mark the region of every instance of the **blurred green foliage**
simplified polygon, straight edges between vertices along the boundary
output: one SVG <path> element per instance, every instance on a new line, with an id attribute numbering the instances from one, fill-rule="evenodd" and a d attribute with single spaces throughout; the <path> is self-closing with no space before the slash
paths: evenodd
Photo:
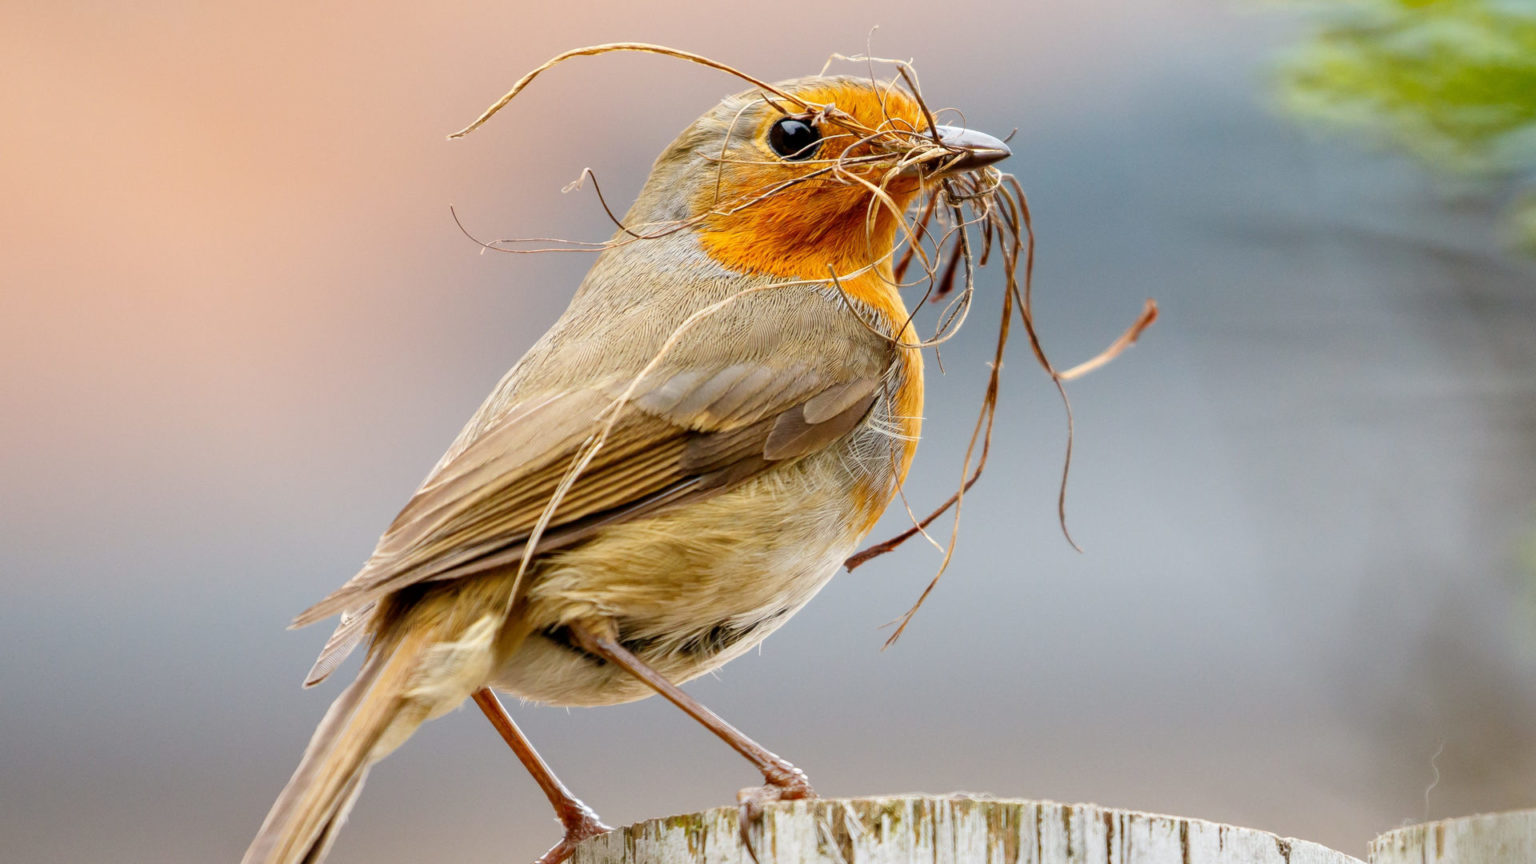
<path id="1" fill-rule="evenodd" d="M 1299 115 L 1374 134 L 1442 171 L 1481 179 L 1503 187 L 1511 199 L 1511 234 L 1530 251 L 1536 251 L 1536 114 L 1536 0 L 1337 0 L 1313 5 L 1317 30 L 1281 63 L 1281 95 L 1286 106 Z"/>

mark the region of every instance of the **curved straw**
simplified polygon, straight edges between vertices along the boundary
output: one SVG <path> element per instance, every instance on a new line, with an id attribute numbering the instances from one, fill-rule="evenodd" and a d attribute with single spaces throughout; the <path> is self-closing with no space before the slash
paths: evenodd
<path id="1" fill-rule="evenodd" d="M 451 139 L 464 137 L 482 125 L 520 93 L 538 75 L 565 60 L 580 56 L 590 56 L 623 51 L 656 54 L 681 59 L 731 74 L 804 109 L 812 107 L 808 103 L 768 83 L 728 65 L 698 54 L 655 44 L 634 42 L 621 42 L 587 46 L 563 52 L 526 74 L 514 84 L 510 90 L 468 126 L 447 136 Z"/>

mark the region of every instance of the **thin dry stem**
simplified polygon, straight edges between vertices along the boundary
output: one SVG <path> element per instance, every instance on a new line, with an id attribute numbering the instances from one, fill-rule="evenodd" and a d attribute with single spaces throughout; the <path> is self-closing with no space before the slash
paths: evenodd
<path id="1" fill-rule="evenodd" d="M 450 134 L 448 138 L 460 138 L 477 129 L 503 108 L 541 73 L 566 60 L 581 56 L 590 56 L 618 52 L 632 52 L 657 54 L 681 59 L 731 74 L 802 108 L 810 108 L 809 104 L 774 86 L 723 63 L 698 54 L 649 43 L 622 42 L 594 45 L 570 50 L 553 58 L 526 74 L 514 84 L 508 92 L 483 112 L 476 120 L 457 132 Z"/>
<path id="2" fill-rule="evenodd" d="M 1159 310 L 1155 300 L 1148 298 L 1145 302 L 1142 313 L 1137 319 L 1117 340 L 1096 356 L 1059 374 L 1062 381 L 1071 381 L 1090 373 L 1106 365 L 1134 344 L 1145 329 L 1155 322 L 1159 314 Z"/>

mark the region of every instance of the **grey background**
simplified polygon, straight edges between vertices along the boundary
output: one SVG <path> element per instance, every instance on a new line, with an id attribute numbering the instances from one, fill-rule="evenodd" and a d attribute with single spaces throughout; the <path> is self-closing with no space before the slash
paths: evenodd
<path id="1" fill-rule="evenodd" d="M 1413 166 L 1299 129 L 1267 107 L 1266 64 L 1302 29 L 1273 8 L 1187 2 L 957 3 L 808 8 L 469 4 L 451 10 L 297 5 L 244 9 L 169 3 L 0 9 L 3 140 L 0 288 L 0 861 L 235 861 L 340 684 L 305 693 L 296 686 L 326 633 L 283 631 L 287 619 L 346 578 L 485 392 L 560 310 L 588 263 L 584 256 L 484 256 L 454 228 L 448 204 L 481 236 L 605 237 L 607 223 L 592 198 L 558 190 L 590 164 L 613 201 L 628 201 L 660 146 L 736 82 L 654 57 L 599 57 L 553 71 L 486 129 L 462 143 L 442 141 L 527 69 L 567 46 L 639 38 L 705 51 L 771 79 L 815 72 L 829 51 L 859 52 L 873 23 L 875 53 L 916 58 L 929 97 L 995 134 L 1019 127 L 1011 169 L 1028 188 L 1041 242 L 1036 308 L 1048 349 L 1063 366 L 1092 355 L 1155 296 L 1165 315 L 1133 353 L 1071 388 L 1079 430 L 1069 509 L 1081 556 L 1061 540 L 1053 509 L 1065 427 L 1051 388 L 1018 342 L 1009 356 L 993 466 L 971 496 L 952 569 L 898 646 L 881 652 L 885 631 L 930 577 L 938 555 L 916 544 L 836 580 L 762 649 L 688 689 L 807 772 L 824 795 L 966 790 L 1132 807 L 1252 825 L 1362 853 L 1368 838 L 1405 821 L 1536 804 L 1536 633 L 1519 552 L 1536 520 L 1536 266 L 1499 251 L 1492 204 L 1431 183 Z M 334 861 L 530 860 L 559 836 L 542 797 L 474 710 L 436 720 L 373 772 Z M 755 779 L 748 766 L 659 699 L 605 710 L 514 709 L 565 780 L 612 824 L 722 804 Z M 909 492 L 920 507 L 947 495 L 983 381 L 997 297 L 993 290 L 929 383 L 928 426 Z"/>

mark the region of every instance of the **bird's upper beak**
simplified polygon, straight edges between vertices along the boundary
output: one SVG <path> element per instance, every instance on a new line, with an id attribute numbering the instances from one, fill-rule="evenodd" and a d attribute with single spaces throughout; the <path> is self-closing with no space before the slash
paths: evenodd
<path id="1" fill-rule="evenodd" d="M 1011 151 L 1005 142 L 985 133 L 959 127 L 941 125 L 936 127 L 940 144 L 952 154 L 937 162 L 932 174 L 937 176 L 974 170 L 987 166 L 1011 156 Z"/>

